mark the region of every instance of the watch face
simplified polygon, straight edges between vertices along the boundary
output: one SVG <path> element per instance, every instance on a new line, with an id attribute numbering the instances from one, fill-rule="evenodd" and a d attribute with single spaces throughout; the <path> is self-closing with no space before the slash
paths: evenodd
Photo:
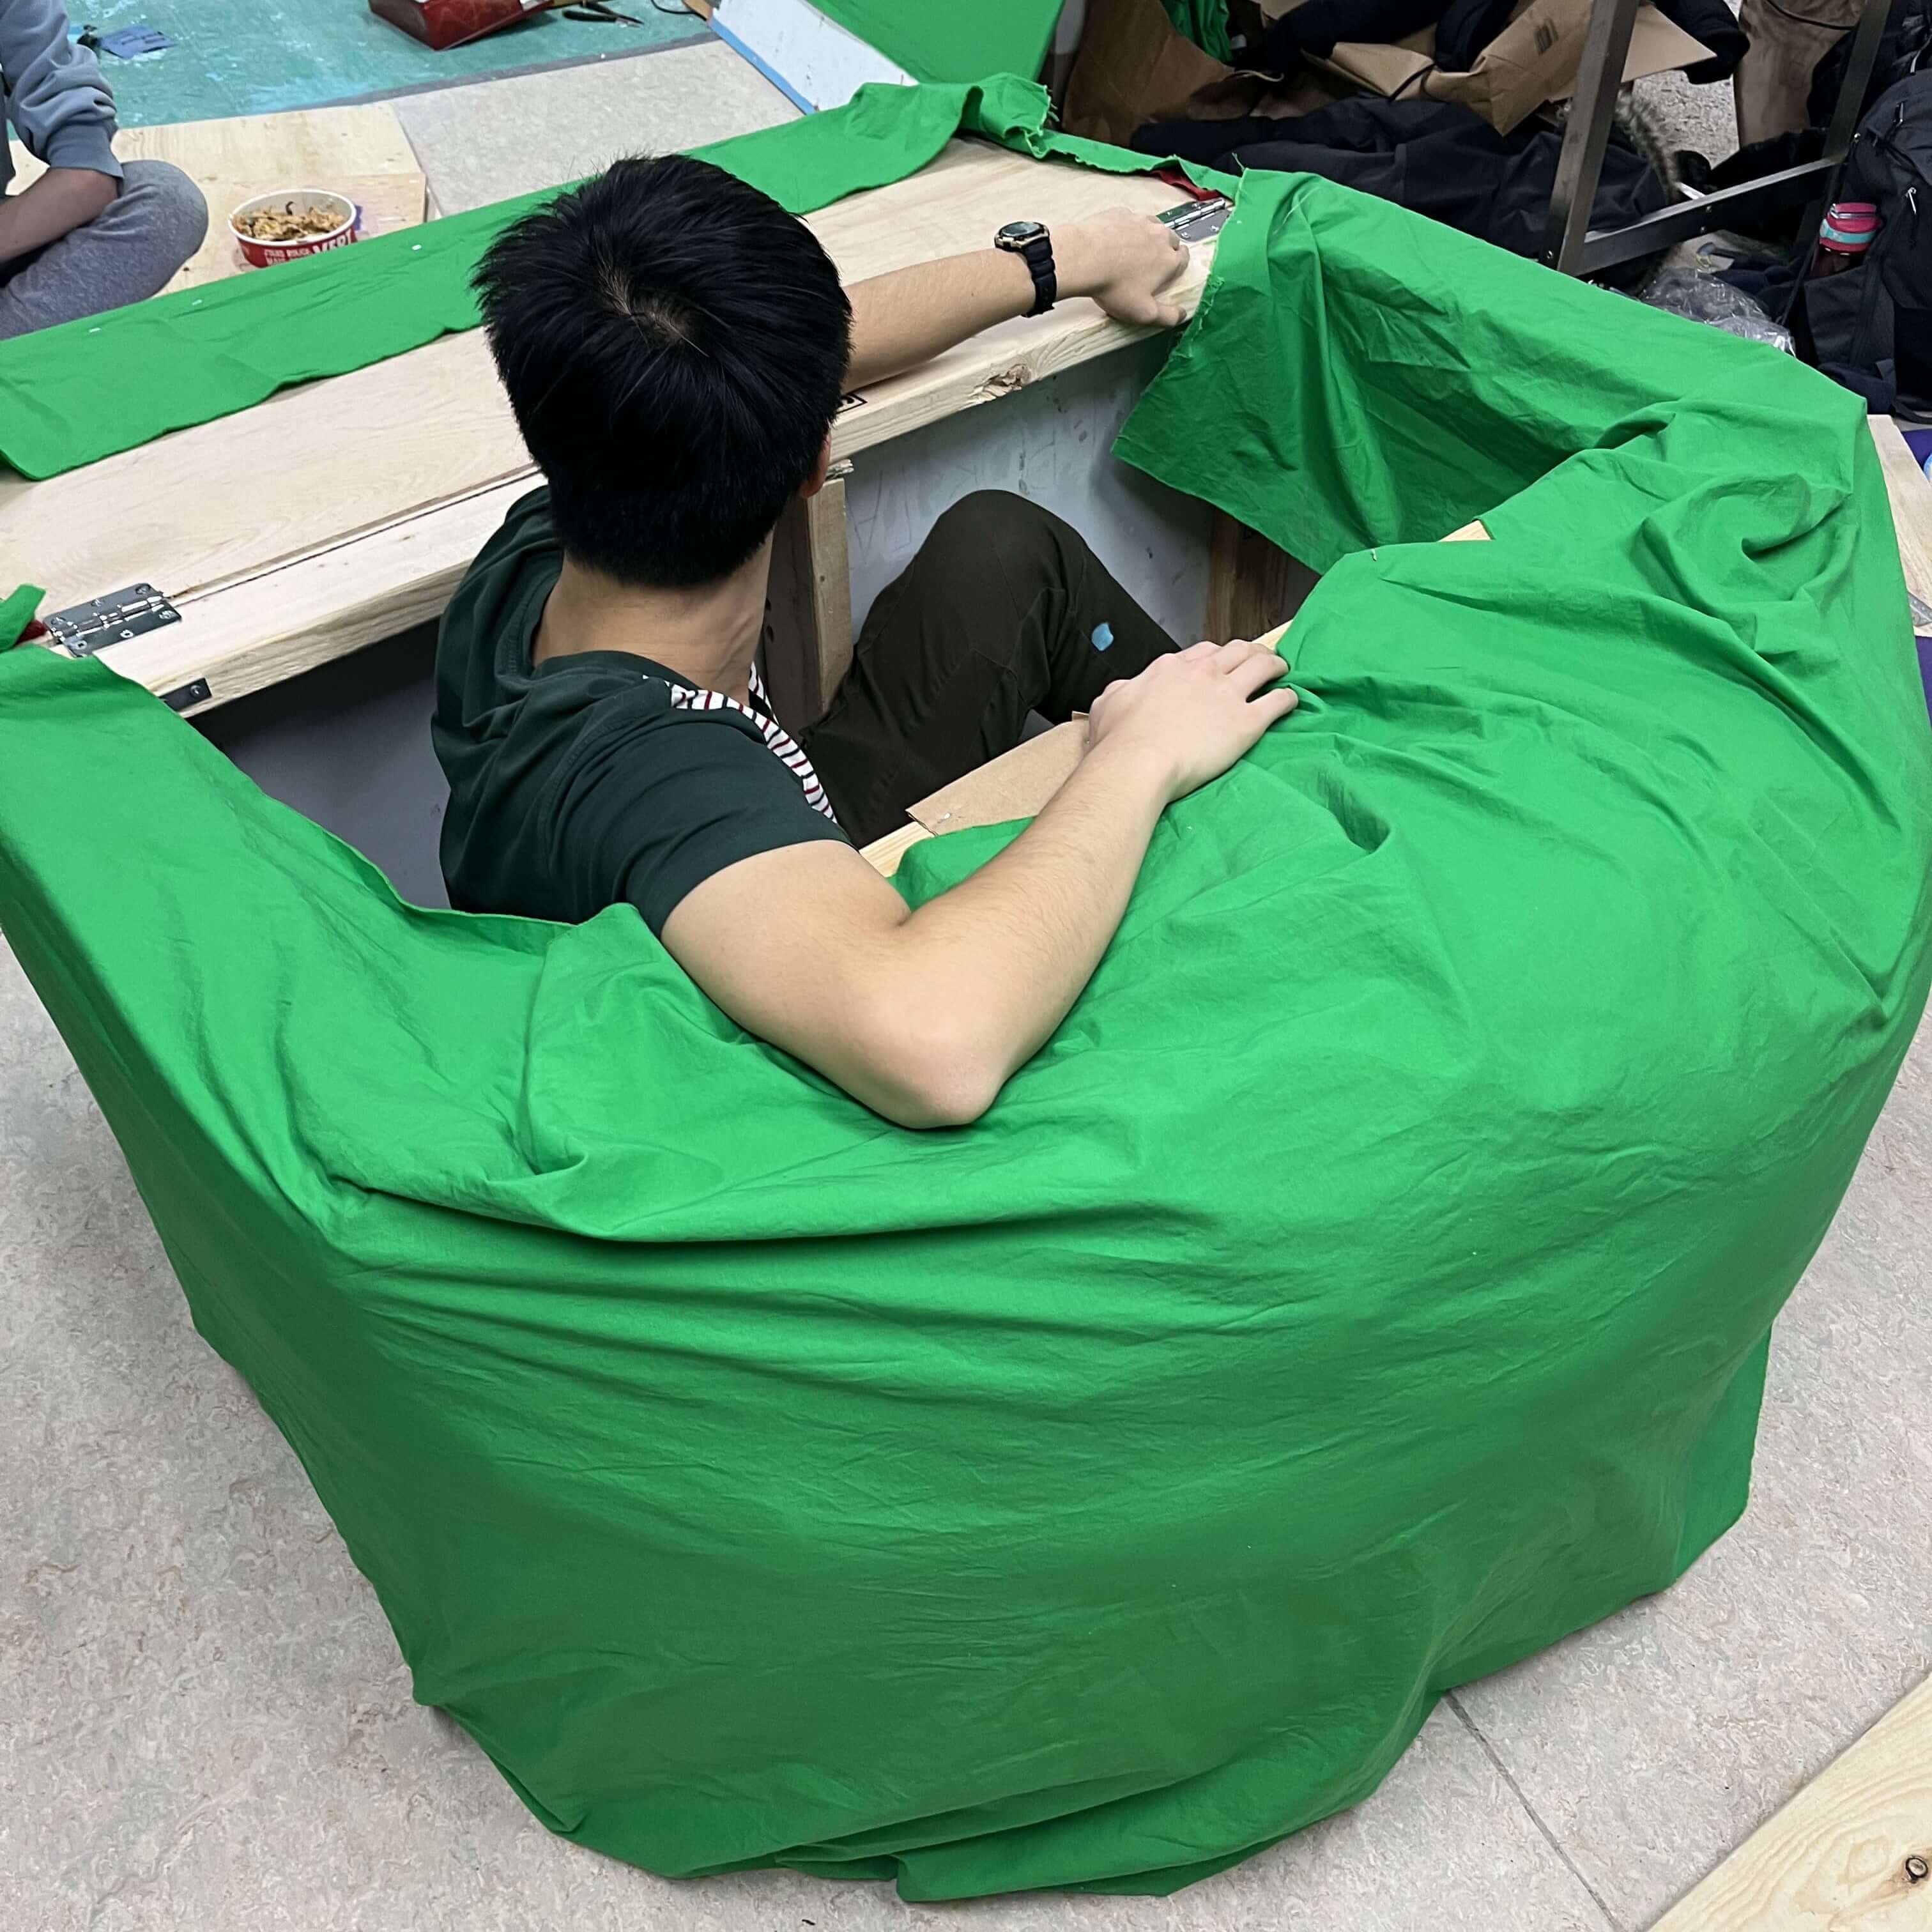
<path id="1" fill-rule="evenodd" d="M 1018 247 L 1043 236 L 1046 232 L 1043 225 L 1036 220 L 1022 220 L 1008 224 L 1000 228 L 996 234 L 996 242 L 1010 247 Z"/>

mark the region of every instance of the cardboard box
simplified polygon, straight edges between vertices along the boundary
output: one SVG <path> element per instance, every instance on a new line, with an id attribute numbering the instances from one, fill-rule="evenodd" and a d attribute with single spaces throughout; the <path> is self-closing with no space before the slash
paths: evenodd
<path id="1" fill-rule="evenodd" d="M 1466 73 L 1443 73 L 1433 66 L 1433 30 L 1402 44 L 1337 44 L 1328 64 L 1336 74 L 1384 96 L 1412 95 L 1459 103 L 1470 108 L 1501 132 L 1508 133 L 1545 104 L 1567 99 L 1574 89 L 1590 14 L 1589 0 L 1529 0 Z M 1657 73 L 1678 69 L 1712 58 L 1708 49 L 1647 4 L 1636 14 L 1622 79 L 1627 83 Z"/>
<path id="2" fill-rule="evenodd" d="M 1355 90 L 1346 82 L 1331 85 L 1306 73 L 1286 87 L 1259 73 L 1229 67 L 1208 56 L 1175 30 L 1159 0 L 1090 0 L 1081 44 L 1067 82 L 1062 118 L 1069 132 L 1126 146 L 1137 129 L 1154 121 L 1231 119 L 1256 114 L 1283 115 L 1310 112 Z"/>

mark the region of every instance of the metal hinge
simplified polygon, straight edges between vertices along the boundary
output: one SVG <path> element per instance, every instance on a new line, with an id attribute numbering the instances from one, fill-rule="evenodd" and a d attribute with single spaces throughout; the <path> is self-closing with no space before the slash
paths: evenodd
<path id="1" fill-rule="evenodd" d="M 43 614 L 40 620 L 54 644 L 75 658 L 82 658 L 180 620 L 180 612 L 153 585 L 142 582 L 61 611 Z"/>
<path id="2" fill-rule="evenodd" d="M 1163 212 L 1158 218 L 1185 243 L 1195 244 L 1217 237 L 1233 212 L 1234 203 L 1226 196 L 1216 195 L 1209 199 L 1184 203 Z"/>

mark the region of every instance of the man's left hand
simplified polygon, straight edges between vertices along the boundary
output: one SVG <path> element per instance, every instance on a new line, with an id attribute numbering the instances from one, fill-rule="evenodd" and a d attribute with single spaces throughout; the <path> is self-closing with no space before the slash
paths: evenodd
<path id="1" fill-rule="evenodd" d="M 1058 291 L 1064 296 L 1089 296 L 1113 319 L 1133 324 L 1177 327 L 1184 318 L 1180 304 L 1160 295 L 1181 275 L 1188 264 L 1189 250 L 1172 232 L 1153 216 L 1117 207 L 1082 223 L 1054 227 L 1052 236 Z"/>

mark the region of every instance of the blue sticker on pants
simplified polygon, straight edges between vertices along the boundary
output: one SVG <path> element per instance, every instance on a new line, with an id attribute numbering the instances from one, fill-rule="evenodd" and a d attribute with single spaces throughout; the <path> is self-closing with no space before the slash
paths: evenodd
<path id="1" fill-rule="evenodd" d="M 1114 639 L 1110 626 L 1104 621 L 1095 627 L 1091 634 L 1091 643 L 1096 651 L 1103 652 L 1109 647 Z"/>

